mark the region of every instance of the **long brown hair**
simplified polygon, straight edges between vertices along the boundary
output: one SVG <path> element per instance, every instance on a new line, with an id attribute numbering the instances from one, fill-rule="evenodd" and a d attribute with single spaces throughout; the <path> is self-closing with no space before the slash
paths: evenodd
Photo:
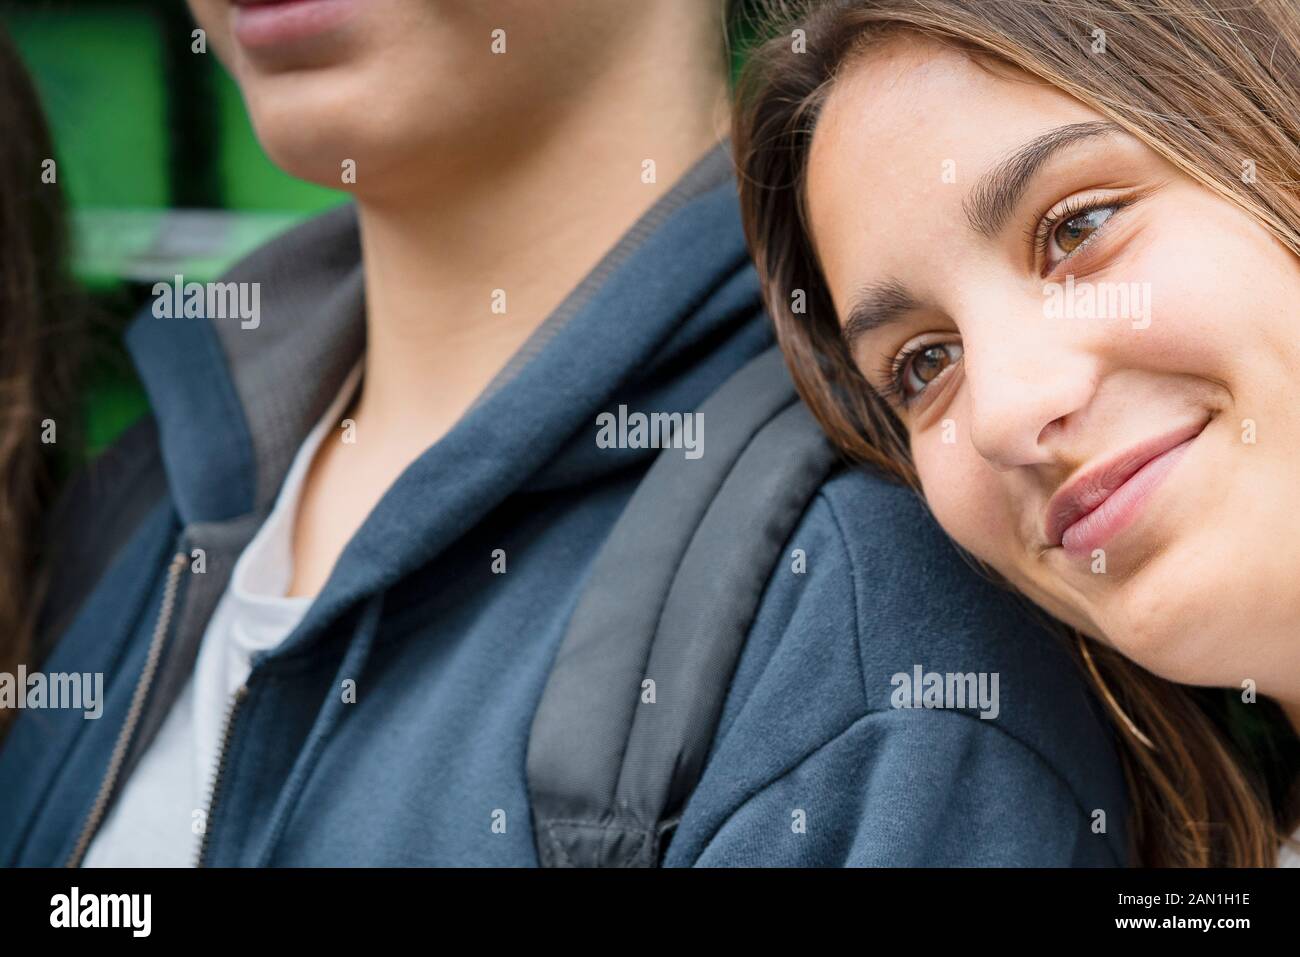
<path id="1" fill-rule="evenodd" d="M 13 674 L 19 664 L 29 663 L 42 582 L 42 521 L 53 495 L 61 466 L 59 451 L 75 444 L 78 434 L 72 400 L 83 338 L 79 309 L 64 267 L 67 250 L 63 203 L 55 166 L 51 178 L 47 161 L 55 158 L 35 91 L 9 38 L 0 28 L 0 672 Z M 0 736 L 12 717 L 7 709 L 0 709 Z"/>
<path id="2" fill-rule="evenodd" d="M 881 39 L 908 34 L 959 49 L 980 63 L 1013 67 L 1068 93 L 1130 132 L 1189 176 L 1242 208 L 1300 257 L 1300 8 L 1291 0 L 978 0 L 765 0 L 758 38 L 739 80 L 733 136 L 746 232 L 785 357 L 801 396 L 840 450 L 921 492 L 905 428 L 860 373 L 842 340 L 835 310 L 810 242 L 804 203 L 807 155 L 819 112 L 840 68 Z M 1132 801 L 1130 832 L 1136 862 L 1151 866 L 1271 866 L 1295 819 L 1296 738 L 1279 709 L 1268 701 L 1247 707 L 1231 692 L 1185 687 L 1160 679 L 1111 650 L 1049 620 L 1070 646 L 1114 721 Z M 987 577 L 1010 588 L 994 571 L 965 555 Z M 1098 37 L 1110 40 L 1102 57 L 1092 51 Z M 1254 162 L 1255 178 L 1243 177 L 1243 158 Z"/>

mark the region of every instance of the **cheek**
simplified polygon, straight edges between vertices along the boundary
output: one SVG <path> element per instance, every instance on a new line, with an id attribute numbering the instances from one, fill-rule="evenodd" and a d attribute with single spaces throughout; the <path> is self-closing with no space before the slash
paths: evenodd
<path id="1" fill-rule="evenodd" d="M 942 423 L 912 439 L 913 457 L 929 508 L 944 531 L 970 553 L 1005 574 L 1016 561 L 1017 540 L 1010 493 L 1000 480 L 999 474 L 987 465 L 958 426 L 953 442 L 946 442 Z"/>
<path id="2" fill-rule="evenodd" d="M 1185 214 L 1160 218 L 1142 238 L 1141 250 L 1124 272 L 1123 280 L 1147 284 L 1150 298 L 1150 324 L 1124 323 L 1117 333 L 1129 338 L 1129 364 L 1138 367 L 1195 376 L 1229 385 L 1234 394 L 1264 385 L 1268 394 L 1282 381 L 1280 370 L 1300 364 L 1300 346 L 1294 333 L 1294 315 L 1284 305 L 1297 290 L 1293 279 L 1289 295 L 1279 283 L 1279 277 L 1297 274 L 1294 259 L 1264 232 L 1224 202 L 1189 200 Z"/>

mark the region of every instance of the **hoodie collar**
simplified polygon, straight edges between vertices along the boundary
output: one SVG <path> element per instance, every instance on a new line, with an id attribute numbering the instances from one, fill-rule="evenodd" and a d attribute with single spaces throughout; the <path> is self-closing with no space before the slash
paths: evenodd
<path id="1" fill-rule="evenodd" d="M 147 392 L 159 430 L 161 450 L 171 490 L 182 524 L 223 521 L 269 508 L 298 447 L 334 397 L 364 347 L 363 281 L 355 209 L 349 204 L 307 221 L 238 263 L 220 282 L 259 284 L 260 322 L 246 330 L 236 318 L 162 318 L 145 309 L 126 331 L 127 346 Z"/>
<path id="2" fill-rule="evenodd" d="M 598 449 L 595 416 L 620 404 L 648 411 L 693 410 L 732 371 L 772 342 L 744 244 L 729 155 L 724 143 L 713 149 L 643 216 L 520 350 L 455 426 L 402 473 L 346 548 L 310 617 L 336 610 L 366 592 L 386 587 L 445 548 L 514 491 L 587 481 L 649 457 L 654 450 Z M 223 521 L 270 507 L 298 447 L 331 402 L 365 345 L 361 258 L 355 211 L 349 204 L 306 223 L 236 266 L 223 281 L 261 283 L 261 318 L 257 329 L 242 329 L 237 319 L 160 319 L 147 312 L 128 330 L 128 343 L 158 419 L 163 458 L 182 523 Z"/>

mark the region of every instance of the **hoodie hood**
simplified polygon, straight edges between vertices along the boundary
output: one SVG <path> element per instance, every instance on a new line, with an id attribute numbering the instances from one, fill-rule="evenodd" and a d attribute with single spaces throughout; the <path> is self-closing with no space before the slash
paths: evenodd
<path id="1" fill-rule="evenodd" d="M 583 483 L 642 462 L 657 450 L 599 448 L 596 417 L 603 411 L 687 412 L 696 409 L 730 374 L 773 342 L 743 240 L 729 154 L 724 143 L 710 151 L 644 215 L 525 344 L 457 424 L 404 471 L 350 541 L 309 617 L 327 619 L 364 594 L 384 589 L 441 551 L 514 492 Z M 260 322 L 245 329 L 236 318 L 158 318 L 148 311 L 131 326 L 127 341 L 157 416 L 168 480 L 182 525 L 222 523 L 268 512 L 299 446 L 331 401 L 365 347 L 365 325 L 361 254 L 355 210 L 350 204 L 312 220 L 237 265 L 223 281 L 260 283 Z"/>

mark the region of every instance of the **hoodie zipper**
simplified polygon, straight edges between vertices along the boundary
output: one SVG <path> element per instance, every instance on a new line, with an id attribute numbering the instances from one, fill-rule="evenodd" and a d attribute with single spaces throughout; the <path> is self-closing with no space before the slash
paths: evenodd
<path id="1" fill-rule="evenodd" d="M 116 740 L 109 765 L 75 846 L 65 866 L 71 868 L 79 867 L 105 814 L 155 675 L 174 612 L 181 574 L 188 564 L 189 556 L 183 550 L 173 556 L 167 570 L 167 576 L 159 616 L 152 635 L 143 671 L 136 685 L 125 722 Z"/>
<path id="2" fill-rule="evenodd" d="M 208 850 L 211 819 L 211 814 L 218 796 L 225 769 L 232 729 L 238 712 L 248 693 L 248 686 L 245 682 L 234 693 L 228 705 L 223 723 L 218 752 L 211 776 L 203 819 L 203 827 L 194 860 L 194 868 L 202 867 Z"/>

